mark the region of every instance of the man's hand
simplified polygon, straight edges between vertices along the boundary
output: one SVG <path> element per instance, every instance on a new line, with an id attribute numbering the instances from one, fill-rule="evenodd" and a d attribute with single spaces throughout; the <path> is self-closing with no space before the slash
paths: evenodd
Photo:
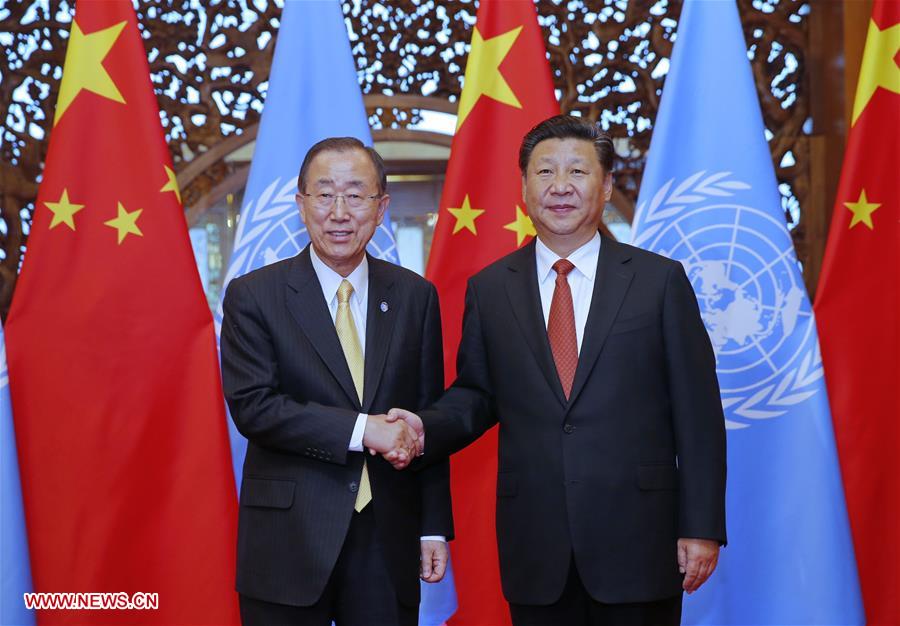
<path id="1" fill-rule="evenodd" d="M 363 445 L 370 450 L 371 455 L 380 454 L 397 469 L 404 469 L 420 452 L 417 433 L 403 420 L 389 420 L 386 414 L 368 416 L 363 437 Z"/>
<path id="2" fill-rule="evenodd" d="M 439 540 L 421 540 L 420 578 L 426 582 L 431 583 L 439 582 L 444 576 L 446 570 L 449 554 L 447 543 Z"/>
<path id="3" fill-rule="evenodd" d="M 697 590 L 706 581 L 716 568 L 719 551 L 719 543 L 713 540 L 686 538 L 678 539 L 677 545 L 679 570 L 684 576 L 683 587 L 684 591 L 690 594 Z"/>
<path id="4" fill-rule="evenodd" d="M 419 454 L 424 454 L 425 436 L 424 425 L 420 417 L 414 413 L 400 408 L 392 408 L 388 413 L 387 418 L 390 423 L 399 420 L 404 420 L 416 433 L 418 438 Z"/>

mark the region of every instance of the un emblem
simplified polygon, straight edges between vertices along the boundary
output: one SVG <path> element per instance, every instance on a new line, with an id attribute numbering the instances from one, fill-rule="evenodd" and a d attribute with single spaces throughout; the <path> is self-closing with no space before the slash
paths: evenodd
<path id="1" fill-rule="evenodd" d="M 255 269 L 297 254 L 306 244 L 306 232 L 295 203 L 296 183 L 294 178 L 277 178 L 256 198 L 247 200 L 240 215 L 230 262 L 223 284 L 223 292 L 232 279 Z M 220 335 L 223 312 L 221 297 L 215 315 L 216 335 Z"/>
<path id="2" fill-rule="evenodd" d="M 822 370 L 814 320 L 791 240 L 784 222 L 753 206 L 741 202 L 751 189 L 746 183 L 730 179 L 730 172 L 708 173 L 702 170 L 683 181 L 668 180 L 650 201 L 638 207 L 634 244 L 682 262 L 696 294 L 704 322 L 714 349 L 727 428 L 746 428 L 757 420 L 784 416 L 789 407 L 810 398 L 821 386 Z"/>
<path id="3" fill-rule="evenodd" d="M 276 178 L 259 196 L 246 202 L 241 214 L 226 282 L 252 270 L 297 254 L 306 244 L 306 229 L 299 216 L 295 201 L 296 185 L 295 180 Z"/>

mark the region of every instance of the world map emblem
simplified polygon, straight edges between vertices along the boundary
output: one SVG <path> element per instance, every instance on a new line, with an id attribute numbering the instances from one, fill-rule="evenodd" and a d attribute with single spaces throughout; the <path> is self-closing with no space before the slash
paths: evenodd
<path id="1" fill-rule="evenodd" d="M 246 201 L 239 220 L 231 262 L 224 280 L 225 287 L 234 278 L 266 265 L 295 256 L 306 246 L 309 240 L 306 228 L 300 217 L 295 198 L 297 183 L 294 177 L 278 177 L 269 184 L 257 198 L 251 198 Z M 396 247 L 387 217 L 375 233 L 367 248 L 370 254 L 380 259 L 396 261 Z M 221 329 L 222 309 L 221 300 L 215 315 L 217 337 Z"/>
<path id="2" fill-rule="evenodd" d="M 701 315 L 716 354 L 716 367 L 728 429 L 746 428 L 759 420 L 781 417 L 792 406 L 807 400 L 823 386 L 817 382 L 823 375 L 814 319 L 794 249 L 784 221 L 751 204 L 750 185 L 730 177 L 730 172 L 709 173 L 702 170 L 679 182 L 672 178 L 661 187 L 650 201 L 638 207 L 634 226 L 635 244 L 681 262 L 696 293 Z"/>

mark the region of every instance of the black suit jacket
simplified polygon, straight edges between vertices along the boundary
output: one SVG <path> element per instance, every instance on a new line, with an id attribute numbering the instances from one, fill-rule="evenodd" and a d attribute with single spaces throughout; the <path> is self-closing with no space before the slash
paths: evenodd
<path id="1" fill-rule="evenodd" d="M 583 583 L 595 599 L 610 603 L 650 601 L 680 594 L 681 582 L 676 557 L 677 537 L 710 538 L 724 543 L 725 431 L 712 349 L 692 289 L 680 263 L 603 237 L 593 294 L 570 399 L 566 400 L 553 361 L 541 307 L 533 242 L 481 271 L 468 282 L 457 381 L 432 409 L 421 413 L 426 426 L 426 460 L 461 449 L 499 421 L 499 463 L 497 481 L 497 530 L 503 590 L 510 603 L 549 604 L 560 598 L 573 552 Z"/>
<path id="2" fill-rule="evenodd" d="M 370 257 L 363 399 L 361 405 L 307 248 L 294 258 L 267 266 L 230 282 L 225 299 L 221 343 L 224 391 L 235 424 L 249 442 L 241 484 L 237 560 L 237 590 L 247 596 L 288 605 L 309 606 L 319 599 L 340 552 L 353 512 L 364 455 L 347 449 L 358 413 L 382 413 L 394 406 L 427 407 L 443 390 L 442 351 L 438 299 L 433 285 L 405 269 Z M 410 606 L 419 602 L 419 537 L 423 535 L 453 535 L 447 462 L 420 472 L 397 471 L 379 456 L 368 458 L 377 536 L 401 602 Z"/>

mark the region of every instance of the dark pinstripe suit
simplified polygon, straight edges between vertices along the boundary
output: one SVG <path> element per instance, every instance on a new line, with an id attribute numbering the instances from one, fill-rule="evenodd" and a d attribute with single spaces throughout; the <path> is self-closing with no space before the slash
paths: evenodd
<path id="1" fill-rule="evenodd" d="M 232 281 L 225 297 L 221 346 L 225 394 L 235 423 L 249 441 L 241 489 L 238 540 L 237 590 L 245 596 L 279 604 L 309 606 L 317 602 L 338 559 L 352 516 L 364 454 L 347 450 L 358 413 L 382 413 L 394 406 L 425 407 L 441 393 L 443 384 L 440 320 L 436 290 L 431 284 L 410 271 L 368 256 L 369 280 L 365 348 L 364 398 L 361 406 L 307 248 L 294 258 L 267 266 Z M 368 457 L 376 536 L 400 602 L 408 606 L 419 603 L 419 537 L 423 535 L 452 535 L 448 463 L 444 462 L 420 472 L 396 471 L 380 457 Z"/>

